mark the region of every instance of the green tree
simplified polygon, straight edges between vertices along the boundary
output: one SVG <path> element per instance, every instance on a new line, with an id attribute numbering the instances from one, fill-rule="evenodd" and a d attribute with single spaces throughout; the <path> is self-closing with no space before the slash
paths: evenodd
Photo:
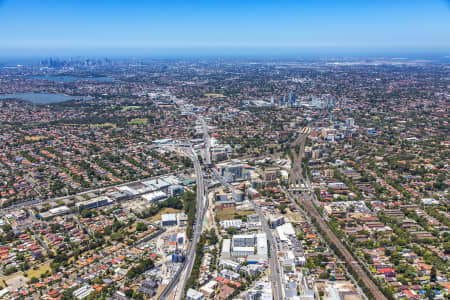
<path id="1" fill-rule="evenodd" d="M 143 222 L 138 222 L 136 226 L 136 230 L 140 232 L 146 231 L 148 228 L 148 226 Z"/>
<path id="2" fill-rule="evenodd" d="M 430 277 L 430 281 L 432 282 L 436 282 L 436 278 L 437 276 L 435 266 L 433 266 L 431 270 Z"/>

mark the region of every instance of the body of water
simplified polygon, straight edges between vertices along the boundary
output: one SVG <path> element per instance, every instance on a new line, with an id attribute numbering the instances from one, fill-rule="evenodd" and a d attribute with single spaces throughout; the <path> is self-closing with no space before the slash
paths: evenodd
<path id="1" fill-rule="evenodd" d="M 73 96 L 62 94 L 38 93 L 17 93 L 15 94 L 10 94 L 0 95 L 0 99 L 19 99 L 23 100 L 28 101 L 35 104 L 43 104 L 58 103 L 67 101 L 72 100 L 90 100 L 94 98 L 87 96 Z"/>
<path id="2" fill-rule="evenodd" d="M 57 82 L 66 82 L 83 81 L 87 81 L 108 82 L 114 82 L 114 78 L 106 77 L 84 77 L 64 76 L 31 76 L 27 77 L 30 78 L 42 80 L 47 80 Z"/>

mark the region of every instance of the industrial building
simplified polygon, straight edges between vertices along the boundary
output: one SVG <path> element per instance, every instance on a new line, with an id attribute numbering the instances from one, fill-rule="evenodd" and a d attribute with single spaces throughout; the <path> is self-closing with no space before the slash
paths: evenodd
<path id="1" fill-rule="evenodd" d="M 96 208 L 111 204 L 113 202 L 109 197 L 105 196 L 101 196 L 89 200 L 77 203 L 76 202 L 76 207 L 81 210 L 82 209 L 89 209 Z"/>

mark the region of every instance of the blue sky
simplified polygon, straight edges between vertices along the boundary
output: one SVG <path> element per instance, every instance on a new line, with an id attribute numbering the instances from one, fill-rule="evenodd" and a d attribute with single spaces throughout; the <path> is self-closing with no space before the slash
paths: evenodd
<path id="1" fill-rule="evenodd" d="M 124 0 L 0 0 L 0 54 L 25 54 L 40 53 L 44 54 L 109 53 L 143 53 L 147 51 L 174 52 L 193 51 L 197 49 L 238 51 L 238 49 L 307 49 L 325 49 L 334 50 L 351 49 L 358 51 L 378 50 L 447 52 L 450 48 L 450 0 L 382 0 L 360 1 L 343 0 L 327 1 L 313 0 L 279 1 L 259 0 L 193 1 L 169 0 L 152 1 Z"/>

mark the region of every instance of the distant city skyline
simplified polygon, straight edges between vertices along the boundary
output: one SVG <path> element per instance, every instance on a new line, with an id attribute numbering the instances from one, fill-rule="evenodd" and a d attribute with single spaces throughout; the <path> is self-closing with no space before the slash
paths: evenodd
<path id="1" fill-rule="evenodd" d="M 260 53 L 275 54 L 321 54 L 433 53 L 448 54 L 450 47 L 450 1 L 438 0 L 421 1 L 415 0 L 381 1 L 271 1 L 267 0 L 253 1 L 205 1 L 199 0 L 188 3 L 178 0 L 165 1 L 111 0 L 86 1 L 26 0 L 20 1 L 0 0 L 0 22 L 2 29 L 0 33 L 0 56 L 17 55 L 86 55 L 90 54 L 121 55 L 131 54 L 136 55 L 153 54 L 157 55 L 198 54 L 256 54 Z"/>

